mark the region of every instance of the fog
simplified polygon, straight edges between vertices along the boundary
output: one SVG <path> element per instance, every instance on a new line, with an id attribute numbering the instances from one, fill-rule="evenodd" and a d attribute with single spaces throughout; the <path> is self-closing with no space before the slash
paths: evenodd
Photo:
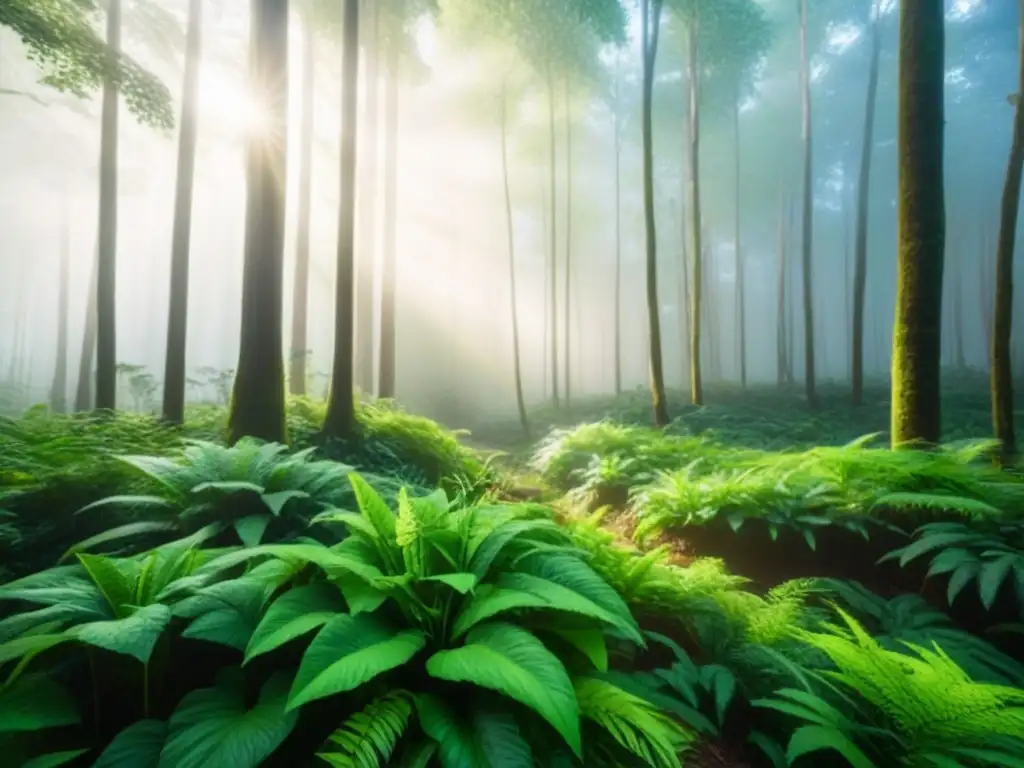
<path id="1" fill-rule="evenodd" d="M 568 121 L 562 79 L 557 88 L 555 222 L 549 214 L 549 131 L 544 86 L 513 47 L 487 35 L 469 33 L 457 19 L 465 2 L 450 1 L 408 22 L 400 71 L 396 226 L 397 292 L 397 398 L 413 410 L 456 424 L 515 412 L 508 250 L 499 117 L 503 88 L 510 88 L 509 151 L 521 352 L 526 400 L 535 405 L 550 398 L 548 265 L 553 222 L 561 265 L 571 239 L 569 346 L 573 398 L 614 391 L 616 162 L 620 169 L 622 381 L 628 389 L 648 382 L 640 114 L 639 21 L 631 18 L 628 43 L 618 49 L 585 38 L 564 43 L 590 60 L 589 72 L 571 78 Z M 66 247 L 71 259 L 69 362 L 73 393 L 97 237 L 100 104 L 46 88 L 17 35 L 0 26 L 0 408 L 11 412 L 48 400 L 56 358 L 59 262 Z M 753 62 L 740 99 L 738 155 L 732 114 L 733 94 L 703 91 L 701 169 L 707 281 L 706 374 L 711 382 L 739 378 L 735 256 L 737 213 L 746 268 L 747 369 L 751 381 L 776 382 L 776 278 L 781 216 L 793 261 L 798 263 L 802 153 L 798 21 L 793 0 L 762 0 L 773 33 L 767 51 Z M 1004 0 L 953 0 L 947 16 L 947 262 L 945 363 L 960 364 L 953 327 L 959 316 L 965 365 L 986 368 L 998 207 L 1011 135 L 1017 68 L 1017 4 Z M 193 219 L 188 348 L 191 402 L 220 402 L 226 397 L 222 374 L 234 368 L 238 358 L 245 207 L 244 146 L 246 134 L 261 129 L 261 108 L 247 95 L 246 72 L 249 20 L 242 0 L 205 3 L 199 139 Z M 868 1 L 831 0 L 815 10 L 809 34 L 812 76 L 815 335 L 820 379 L 848 378 L 855 200 L 869 70 Z M 123 108 L 120 123 L 117 265 L 118 360 L 152 375 L 133 392 L 126 378 L 121 405 L 136 410 L 157 409 L 165 352 L 178 133 L 142 126 Z M 686 375 L 681 307 L 685 179 L 685 46 L 671 14 L 665 14 L 654 96 L 655 191 L 663 345 L 667 385 L 682 386 Z M 331 366 L 339 194 L 340 34 L 329 24 L 316 33 L 309 330 L 311 392 L 323 394 Z M 887 378 L 895 293 L 898 3 L 890 0 L 880 8 L 881 60 L 871 183 L 865 361 L 869 377 Z M 125 51 L 163 80 L 180 106 L 186 1 L 158 0 L 168 16 L 157 25 L 138 2 L 126 8 Z M 285 350 L 290 339 L 305 22 L 293 10 L 290 29 L 288 207 L 285 262 Z M 369 134 L 360 134 L 357 258 L 379 263 L 382 251 L 384 101 L 381 89 L 376 182 L 365 169 Z M 559 277 L 557 310 L 559 355 L 565 352 L 564 285 Z M 615 152 L 615 72 L 619 77 L 620 152 Z M 790 294 L 798 297 L 801 276 L 793 269 Z M 379 318 L 380 266 L 372 290 Z M 794 311 L 794 338 L 802 335 L 800 310 Z"/>

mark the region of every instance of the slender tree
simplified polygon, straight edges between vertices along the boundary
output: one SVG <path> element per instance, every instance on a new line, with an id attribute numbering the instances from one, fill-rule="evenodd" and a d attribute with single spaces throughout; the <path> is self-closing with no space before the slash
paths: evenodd
<path id="1" fill-rule="evenodd" d="M 571 350 L 571 311 L 572 271 L 573 266 L 572 251 L 573 187 L 572 147 L 573 143 L 572 126 L 572 99 L 570 79 L 566 77 L 564 84 L 565 108 L 565 157 L 566 179 L 566 242 L 563 310 L 565 374 L 565 404 L 568 409 L 571 404 L 571 369 L 572 365 Z"/>
<path id="2" fill-rule="evenodd" d="M 283 444 L 286 438 L 282 313 L 283 307 L 283 258 L 286 199 L 288 72 L 288 0 L 252 0 L 250 75 L 252 89 L 266 109 L 268 126 L 265 131 L 250 133 L 246 145 L 246 169 L 247 195 L 240 350 L 229 417 L 229 435 L 232 443 L 246 436 Z"/>
<path id="3" fill-rule="evenodd" d="M 95 361 L 97 325 L 97 286 L 99 262 L 98 244 L 93 255 L 88 286 L 82 344 L 79 361 L 74 410 L 79 413 L 89 410 L 93 403 L 93 365 Z"/>
<path id="4" fill-rule="evenodd" d="M 745 278 L 745 262 L 742 249 L 741 234 L 742 219 L 741 196 L 741 144 L 740 121 L 740 101 L 738 93 L 734 101 L 733 115 L 734 121 L 734 168 L 735 172 L 734 183 L 735 196 L 734 211 L 734 228 L 736 291 L 738 337 L 738 350 L 741 386 L 746 389 L 747 383 L 746 313 Z"/>
<path id="5" fill-rule="evenodd" d="M 202 47 L 202 0 L 190 0 L 189 6 L 181 123 L 178 151 L 175 205 L 172 236 L 169 304 L 162 417 L 170 423 L 181 424 L 184 418 L 186 383 L 186 358 L 191 231 L 198 119 L 198 105 L 200 64 Z"/>
<path id="6" fill-rule="evenodd" d="M 546 74 L 549 139 L 549 214 L 550 260 L 549 271 L 550 329 L 550 369 L 553 406 L 557 409 L 560 405 L 559 378 L 558 370 L 559 360 L 557 299 L 558 277 L 557 198 L 556 105 L 556 97 L 552 69 L 549 62 Z"/>
<path id="7" fill-rule="evenodd" d="M 787 283 L 788 273 L 787 264 L 788 254 L 786 205 L 784 199 L 780 206 L 778 229 L 777 262 L 777 286 L 776 290 L 777 302 L 776 337 L 777 367 L 777 383 L 781 387 L 789 383 L 787 375 L 789 352 L 787 342 L 788 338 L 787 321 Z"/>
<path id="8" fill-rule="evenodd" d="M 1001 214 L 996 259 L 995 308 L 993 322 L 993 338 L 991 372 L 991 389 L 994 430 L 996 438 L 1001 441 L 1004 456 L 1016 455 L 1016 445 L 1014 423 L 1014 393 L 1011 342 L 1013 319 L 1013 264 L 1024 159 L 1024 0 L 1019 1 L 1019 54 L 1018 91 L 1014 99 L 1015 107 L 1013 135 L 1001 205 Z"/>
<path id="9" fill-rule="evenodd" d="M 290 394 L 305 395 L 307 387 L 309 352 L 308 334 L 311 224 L 312 216 L 312 171 L 315 105 L 315 88 L 316 36 L 314 19 L 308 9 L 302 19 L 302 112 L 299 145 L 299 168 L 295 268 L 292 299 L 292 311 L 288 382 Z"/>
<path id="10" fill-rule="evenodd" d="M 621 82 L 620 63 L 617 55 L 616 60 L 614 80 L 614 105 L 613 109 L 614 131 L 614 148 L 615 170 L 614 178 L 615 192 L 615 263 L 614 286 L 614 339 L 615 393 L 619 396 L 622 392 L 622 335 L 621 331 L 622 257 L 621 206 Z"/>
<path id="11" fill-rule="evenodd" d="M 355 345 L 355 372 L 360 391 L 368 395 L 374 391 L 374 372 L 375 356 L 374 333 L 375 277 L 379 217 L 377 208 L 379 164 L 379 113 L 381 33 L 380 17 L 382 0 L 364 0 L 365 13 L 362 20 L 367 32 L 362 42 L 365 52 L 365 90 L 363 146 L 359 147 L 359 223 L 358 229 L 359 248 L 356 252 L 356 272 L 355 295 L 356 308 Z"/>
<path id="12" fill-rule="evenodd" d="M 353 369 L 354 337 L 355 265 L 354 261 L 356 150 L 358 135 L 357 96 L 359 77 L 359 0 L 345 0 L 343 11 L 342 95 L 339 214 L 335 319 L 334 360 L 327 412 L 323 428 L 324 436 L 330 438 L 352 438 L 357 428 L 355 410 L 354 373 Z"/>
<path id="13" fill-rule="evenodd" d="M 68 335 L 69 303 L 71 236 L 71 222 L 70 199 L 65 195 L 61 221 L 61 243 L 58 273 L 58 304 L 56 358 L 50 396 L 51 410 L 56 413 L 65 413 L 67 404 L 68 366 Z"/>
<path id="14" fill-rule="evenodd" d="M 808 40 L 808 0 L 800 0 L 800 41 L 801 63 L 800 67 L 803 121 L 803 152 L 802 271 L 804 328 L 805 386 L 807 401 L 813 408 L 817 403 L 815 352 L 813 284 L 812 262 L 814 225 L 813 220 L 814 177 L 813 172 L 813 146 L 810 62 Z"/>
<path id="15" fill-rule="evenodd" d="M 660 310 L 657 271 L 657 250 L 653 171 L 653 122 L 652 117 L 653 87 L 663 5 L 662 0 L 642 0 L 642 47 L 643 79 L 642 124 L 644 204 L 646 242 L 646 291 L 648 324 L 650 379 L 654 424 L 660 428 L 668 425 L 669 420 L 664 381 L 660 319 Z"/>
<path id="16" fill-rule="evenodd" d="M 941 314 L 945 236 L 945 212 L 943 155 L 944 133 L 944 57 L 945 49 L 944 4 L 942 0 L 903 0 L 900 13 L 899 110 L 898 253 L 897 288 L 892 361 L 892 444 L 896 446 L 916 441 L 937 444 L 941 433 L 940 368 L 941 348 Z"/>
<path id="17" fill-rule="evenodd" d="M 699 13 L 696 9 L 688 27 L 687 65 L 689 132 L 689 157 L 691 220 L 691 248 L 693 261 L 691 285 L 693 294 L 690 304 L 690 378 L 691 402 L 696 405 L 703 405 L 704 391 L 701 348 L 704 283 L 703 268 L 704 254 L 700 175 L 700 150 L 701 132 L 700 119 L 699 28 Z"/>

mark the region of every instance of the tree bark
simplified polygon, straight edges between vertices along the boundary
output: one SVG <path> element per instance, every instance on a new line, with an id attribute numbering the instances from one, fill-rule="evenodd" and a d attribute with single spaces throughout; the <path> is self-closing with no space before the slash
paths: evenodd
<path id="1" fill-rule="evenodd" d="M 695 17 L 691 22 L 688 33 L 688 49 L 687 76 L 689 87 L 689 102 L 688 109 L 690 128 L 689 156 L 692 216 L 691 226 L 693 267 L 691 284 L 693 293 L 690 309 L 690 378 L 691 402 L 695 405 L 702 405 L 704 400 L 701 350 L 703 297 L 703 243 L 700 177 L 700 151 L 699 72 L 698 68 L 699 20 Z"/>
<path id="2" fill-rule="evenodd" d="M 252 0 L 250 75 L 253 90 L 267 106 L 267 131 L 259 135 L 249 135 L 246 147 L 247 194 L 245 258 L 244 262 L 240 351 L 229 417 L 229 439 L 232 444 L 245 436 L 282 444 L 286 440 L 285 397 L 282 320 L 284 227 L 286 206 L 288 71 L 288 0 Z"/>
<path id="3" fill-rule="evenodd" d="M 99 410 L 114 410 L 116 406 L 116 278 L 118 191 L 118 152 L 119 136 L 118 117 L 119 99 L 118 84 L 109 78 L 104 82 L 103 91 L 100 164 L 97 299 L 97 317 L 95 407 Z M 107 7 L 107 43 L 112 66 L 120 56 L 122 15 L 121 0 L 111 0 Z"/>
<path id="4" fill-rule="evenodd" d="M 863 403 L 864 356 L 864 317 L 867 273 L 868 226 L 870 202 L 870 181 L 874 140 L 874 127 L 880 64 L 880 38 L 879 21 L 876 15 L 872 22 L 871 35 L 872 47 L 858 185 L 855 258 L 851 371 L 852 401 L 856 407 Z"/>
<path id="5" fill-rule="evenodd" d="M 780 388 L 789 383 L 787 377 L 788 359 L 787 338 L 788 334 L 787 325 L 787 279 L 788 275 L 787 262 L 788 245 L 787 240 L 787 226 L 786 205 L 783 201 L 780 207 L 778 230 L 777 280 L 777 312 L 776 327 L 777 337 L 776 341 L 777 351 L 777 383 Z"/>
<path id="6" fill-rule="evenodd" d="M 747 383 L 746 324 L 745 289 L 745 263 L 742 251 L 741 232 L 741 154 L 740 107 L 738 92 L 734 107 L 734 132 L 735 146 L 734 150 L 735 178 L 735 257 L 736 291 L 740 378 L 742 388 L 746 389 Z"/>
<path id="7" fill-rule="evenodd" d="M 802 263 L 805 363 L 805 388 L 808 405 L 817 406 L 816 378 L 812 257 L 813 253 L 813 200 L 814 196 L 813 181 L 813 143 L 810 68 L 807 27 L 808 15 L 808 0 L 801 0 L 800 35 L 804 155 L 803 170 Z"/>
<path id="8" fill-rule="evenodd" d="M 55 413 L 65 413 L 67 409 L 69 294 L 70 284 L 70 256 L 72 245 L 70 199 L 65 197 L 61 226 L 62 233 L 58 278 L 58 303 L 56 359 L 50 397 L 51 410 Z"/>
<path id="9" fill-rule="evenodd" d="M 945 236 L 945 212 L 943 154 L 944 132 L 944 3 L 940 0 L 904 0 L 901 7 L 899 84 L 899 217 L 896 315 L 894 327 L 892 370 L 892 444 L 896 446 L 916 441 L 934 444 L 939 441 L 941 432 L 940 370 L 941 344 L 941 314 Z"/>
<path id="10" fill-rule="evenodd" d="M 995 308 L 993 322 L 991 386 L 994 432 L 997 439 L 1001 441 L 1004 456 L 1009 457 L 1016 454 L 1014 415 L 1014 393 L 1011 342 L 1013 318 L 1013 264 L 1024 159 L 1024 0 L 1019 1 L 1020 25 L 1018 93 L 1016 101 L 1012 141 L 1001 205 L 1001 213 L 996 262 Z"/>
<path id="11" fill-rule="evenodd" d="M 359 0 L 345 0 L 342 67 L 342 94 L 339 219 L 336 292 L 334 357 L 332 380 L 323 432 L 325 437 L 346 439 L 355 436 L 356 428 L 353 358 L 354 348 L 354 246 L 355 212 L 354 206 L 357 134 L 357 98 L 359 61 Z"/>
<path id="12" fill-rule="evenodd" d="M 178 150 L 175 207 L 172 237 L 169 304 L 162 412 L 164 421 L 180 425 L 184 419 L 186 388 L 186 362 L 191 231 L 198 120 L 198 101 L 202 43 L 202 0 L 190 0 L 189 7 L 181 124 Z"/>
<path id="13" fill-rule="evenodd" d="M 400 44 L 398 36 L 394 35 L 390 42 L 387 65 L 387 80 L 385 96 L 384 179 L 383 221 L 384 229 L 383 247 L 378 396 L 382 398 L 394 398 L 396 393 L 396 323 L 397 319 L 396 284 L 397 279 L 396 264 L 398 165 L 399 94 Z M 398 0 L 396 11 L 400 19 L 404 14 L 404 0 Z"/>
<path id="14" fill-rule="evenodd" d="M 313 19 L 306 15 L 302 23 L 303 53 L 302 108 L 299 159 L 299 184 L 298 189 L 296 251 L 292 306 L 291 336 L 289 355 L 289 390 L 292 395 L 301 396 L 306 394 L 310 353 L 308 341 L 308 334 L 312 189 L 312 164 L 315 110 L 315 56 L 316 38 Z"/>
<path id="15" fill-rule="evenodd" d="M 661 0 L 642 0 L 643 101 L 642 109 L 643 172 L 646 243 L 646 293 L 650 350 L 649 354 L 650 376 L 654 424 L 659 428 L 667 426 L 669 421 L 664 381 L 660 322 L 660 305 L 657 274 L 657 249 L 654 193 L 652 108 L 654 75 L 660 31 L 660 23 L 663 4 Z"/>

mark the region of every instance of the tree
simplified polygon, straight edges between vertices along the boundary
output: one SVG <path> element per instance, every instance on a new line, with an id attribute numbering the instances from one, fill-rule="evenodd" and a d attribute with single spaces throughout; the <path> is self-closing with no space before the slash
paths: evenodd
<path id="1" fill-rule="evenodd" d="M 56 413 L 65 413 L 67 403 L 68 367 L 68 329 L 70 273 L 71 231 L 70 200 L 66 199 L 62 212 L 61 231 L 62 239 L 58 271 L 58 280 L 59 284 L 57 328 L 56 359 L 50 397 L 51 410 Z"/>
<path id="2" fill-rule="evenodd" d="M 691 249 L 693 261 L 691 284 L 692 296 L 690 303 L 690 378 L 691 402 L 696 405 L 703 405 L 703 377 L 701 353 L 703 296 L 704 291 L 703 262 L 704 258 L 703 223 L 701 208 L 700 164 L 700 90 L 699 47 L 700 9 L 695 4 L 688 26 L 687 63 L 686 67 L 689 99 L 688 116 L 691 217 Z"/>
<path id="3" fill-rule="evenodd" d="M 621 203 L 621 99 L 620 95 L 621 81 L 619 59 L 616 55 L 615 71 L 613 116 L 614 122 L 614 148 L 615 170 L 614 176 L 615 194 L 615 262 L 614 285 L 614 335 L 615 395 L 622 395 L 622 352 L 621 287 L 622 263 Z"/>
<path id="4" fill-rule="evenodd" d="M 175 204 L 171 251 L 170 288 L 162 415 L 165 421 L 176 425 L 183 422 L 185 405 L 189 278 L 193 196 L 198 125 L 198 106 L 200 63 L 202 47 L 202 0 L 189 0 L 187 42 L 186 46 L 181 125 L 178 150 Z"/>
<path id="5" fill-rule="evenodd" d="M 288 0 L 252 0 L 250 76 L 252 90 L 266 110 L 266 130 L 250 132 L 246 145 L 246 169 L 247 197 L 240 351 L 229 416 L 229 435 L 232 444 L 243 437 L 253 437 L 272 442 L 286 442 L 282 314 L 283 265 L 287 132 L 288 74 Z"/>
<path id="6" fill-rule="evenodd" d="M 643 153 L 643 179 L 644 215 L 646 239 L 646 290 L 648 329 L 650 344 L 649 362 L 654 424 L 660 428 L 667 426 L 669 422 L 664 379 L 660 319 L 660 309 L 657 272 L 657 252 L 653 168 L 653 133 L 652 126 L 653 86 L 663 6 L 662 0 L 642 0 L 641 29 L 643 77 L 642 131 Z"/>
<path id="7" fill-rule="evenodd" d="M 116 288 L 118 161 L 119 132 L 118 125 L 119 97 L 115 81 L 116 61 L 121 51 L 121 0 L 110 0 L 107 9 L 107 48 L 104 52 L 109 61 L 103 89 L 99 186 L 99 229 L 98 238 L 96 364 L 95 407 L 100 410 L 115 410 L 117 382 L 116 375 Z"/>
<path id="8" fill-rule="evenodd" d="M 100 87 L 112 87 L 124 96 L 128 108 L 142 123 L 165 129 L 173 126 L 173 116 L 169 91 L 157 78 L 119 51 L 113 51 L 96 32 L 92 22 L 100 6 L 93 0 L 5 0 L 0 5 L 0 25 L 9 27 L 20 36 L 29 49 L 29 57 L 44 70 L 43 84 L 83 99 Z"/>
<path id="9" fill-rule="evenodd" d="M 801 96 L 802 100 L 803 170 L 802 252 L 803 303 L 804 325 L 805 389 L 808 402 L 813 408 L 817 403 L 815 356 L 813 285 L 813 236 L 814 232 L 813 215 L 814 206 L 813 143 L 810 62 L 808 40 L 808 0 L 801 0 L 800 8 Z"/>
<path id="10" fill-rule="evenodd" d="M 740 369 L 741 387 L 745 389 L 747 385 L 746 315 L 745 276 L 745 261 L 743 256 L 741 236 L 742 231 L 741 204 L 741 145 L 740 122 L 740 99 L 738 93 L 734 105 L 734 167 L 735 171 L 734 182 L 735 190 L 734 235 L 737 315 L 738 335 L 738 352 Z"/>
<path id="11" fill-rule="evenodd" d="M 857 192 L 855 264 L 851 350 L 851 366 L 852 400 L 855 406 L 861 405 L 863 397 L 864 314 L 867 279 L 867 250 L 871 168 L 874 143 L 874 128 L 879 74 L 880 46 L 879 9 L 874 5 L 870 29 L 871 55 L 863 136 Z"/>
<path id="12" fill-rule="evenodd" d="M 358 137 L 357 106 L 359 74 L 359 0 L 345 0 L 343 11 L 342 94 L 339 221 L 336 290 L 334 356 L 331 384 L 323 433 L 328 438 L 352 438 L 356 430 L 354 379 L 353 371 L 354 335 L 354 283 L 355 191 L 356 149 Z"/>
<path id="13" fill-rule="evenodd" d="M 941 349 L 941 314 L 945 236 L 945 211 L 943 155 L 944 131 L 944 60 L 945 48 L 944 3 L 940 0 L 904 0 L 900 10 L 898 235 L 896 315 L 893 335 L 891 439 L 894 447 L 913 442 L 938 443 L 941 432 L 940 365 Z"/>
<path id="14" fill-rule="evenodd" d="M 97 286 L 99 259 L 98 245 L 93 255 L 88 288 L 85 317 L 83 325 L 82 345 L 80 353 L 74 405 L 74 410 L 79 413 L 89 410 L 93 403 L 93 378 L 92 374 L 96 351 L 97 316 Z"/>
<path id="15" fill-rule="evenodd" d="M 1011 99 L 1015 105 L 1013 134 L 1001 204 L 1001 214 L 996 255 L 995 305 L 993 323 L 991 390 L 994 428 L 996 438 L 1001 441 L 1004 457 L 1016 454 L 1014 419 L 1014 392 L 1011 347 L 1013 315 L 1013 264 L 1024 159 L 1024 0 L 1019 0 L 1020 28 L 1018 90 L 1015 98 Z"/>

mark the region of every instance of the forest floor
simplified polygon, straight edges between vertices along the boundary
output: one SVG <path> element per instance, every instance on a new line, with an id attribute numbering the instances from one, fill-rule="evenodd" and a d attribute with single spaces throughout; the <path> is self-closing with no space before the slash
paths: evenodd
<path id="1" fill-rule="evenodd" d="M 431 421 L 382 403 L 360 407 L 361 439 L 350 444 L 317 444 L 323 404 L 297 399 L 289 407 L 290 446 L 223 445 L 224 409 L 193 407 L 183 429 L 170 429 L 145 416 L 61 417 L 39 410 L 0 423 L 0 566 L 0 669 L 12 669 L 8 688 L 34 655 L 72 636 L 105 650 L 141 655 L 80 633 L 80 619 L 58 614 L 50 589 L 68 578 L 56 564 L 81 562 L 95 579 L 97 563 L 127 563 L 183 542 L 215 558 L 240 544 L 255 556 L 262 543 L 307 541 L 334 546 L 341 522 L 352 540 L 368 530 L 343 515 L 311 529 L 333 510 L 356 510 L 379 524 L 374 498 L 399 512 L 399 536 L 430 538 L 435 527 L 457 524 L 413 518 L 439 486 L 452 510 L 513 510 L 507 541 L 518 541 L 536 556 L 554 546 L 541 521 L 552 520 L 630 611 L 647 639 L 647 650 L 620 655 L 624 626 L 570 662 L 570 671 L 588 657 L 620 691 L 686 725 L 688 738 L 633 713 L 629 719 L 649 725 L 627 737 L 580 697 L 587 723 L 585 765 L 671 767 L 678 764 L 706 768 L 915 765 L 934 752 L 964 768 L 1024 760 L 1024 740 L 1009 734 L 1005 745 L 985 741 L 1001 717 L 1024 717 L 1008 698 L 950 742 L 940 716 L 921 733 L 909 733 L 903 714 L 952 685 L 940 662 L 923 655 L 928 675 L 901 662 L 912 647 L 940 646 L 972 684 L 1024 688 L 1024 472 L 994 465 L 986 389 L 980 376 L 946 377 L 944 445 L 938 451 L 889 451 L 887 393 L 873 388 L 860 408 L 851 408 L 845 387 L 823 386 L 819 407 L 810 411 L 797 392 L 768 387 L 713 387 L 704 407 L 687 406 L 684 393 L 669 393 L 673 423 L 664 431 L 651 430 L 646 392 L 588 399 L 532 413 L 532 440 L 514 423 L 477 424 L 464 440 Z M 201 566 L 181 582 L 185 600 L 155 596 L 192 625 L 147 652 L 197 654 L 196 641 L 251 651 L 267 601 L 242 609 L 225 630 L 227 591 L 205 609 Z M 133 706 L 106 706 L 58 665 L 40 672 L 68 687 L 91 728 L 66 725 L 57 740 L 68 760 L 38 765 L 94 765 L 96 752 L 139 718 Z M 311 756 L 330 730 L 314 704 L 261 759 L 237 767 L 321 765 Z M 159 698 L 158 717 L 168 717 L 211 678 L 204 669 L 232 664 L 230 654 L 208 652 L 195 671 L 145 695 Z M 578 592 L 575 611 L 611 622 L 609 596 L 580 580 L 560 581 L 551 569 L 530 571 Z M 16 753 L 39 758 L 37 732 L 55 717 L 49 700 L 35 724 L 0 736 Z M 506 615 L 547 639 L 528 616 L 558 609 L 558 599 L 533 593 Z M 905 690 L 874 690 L 864 663 L 908 678 Z M 379 752 L 411 750 L 411 738 L 364 733 Z M 508 594 L 521 566 L 497 559 L 495 583 Z M 432 577 L 457 585 L 472 565 Z M 547 647 L 562 653 L 565 638 L 584 642 L 578 628 Z M 439 737 L 420 713 L 420 726 L 431 740 Z M 294 645 L 313 625 L 286 635 Z M 4 685 L 0 685 L 0 721 L 5 713 Z M 26 600 L 44 608 L 19 613 Z M 533 701 L 498 687 L 523 705 Z"/>

